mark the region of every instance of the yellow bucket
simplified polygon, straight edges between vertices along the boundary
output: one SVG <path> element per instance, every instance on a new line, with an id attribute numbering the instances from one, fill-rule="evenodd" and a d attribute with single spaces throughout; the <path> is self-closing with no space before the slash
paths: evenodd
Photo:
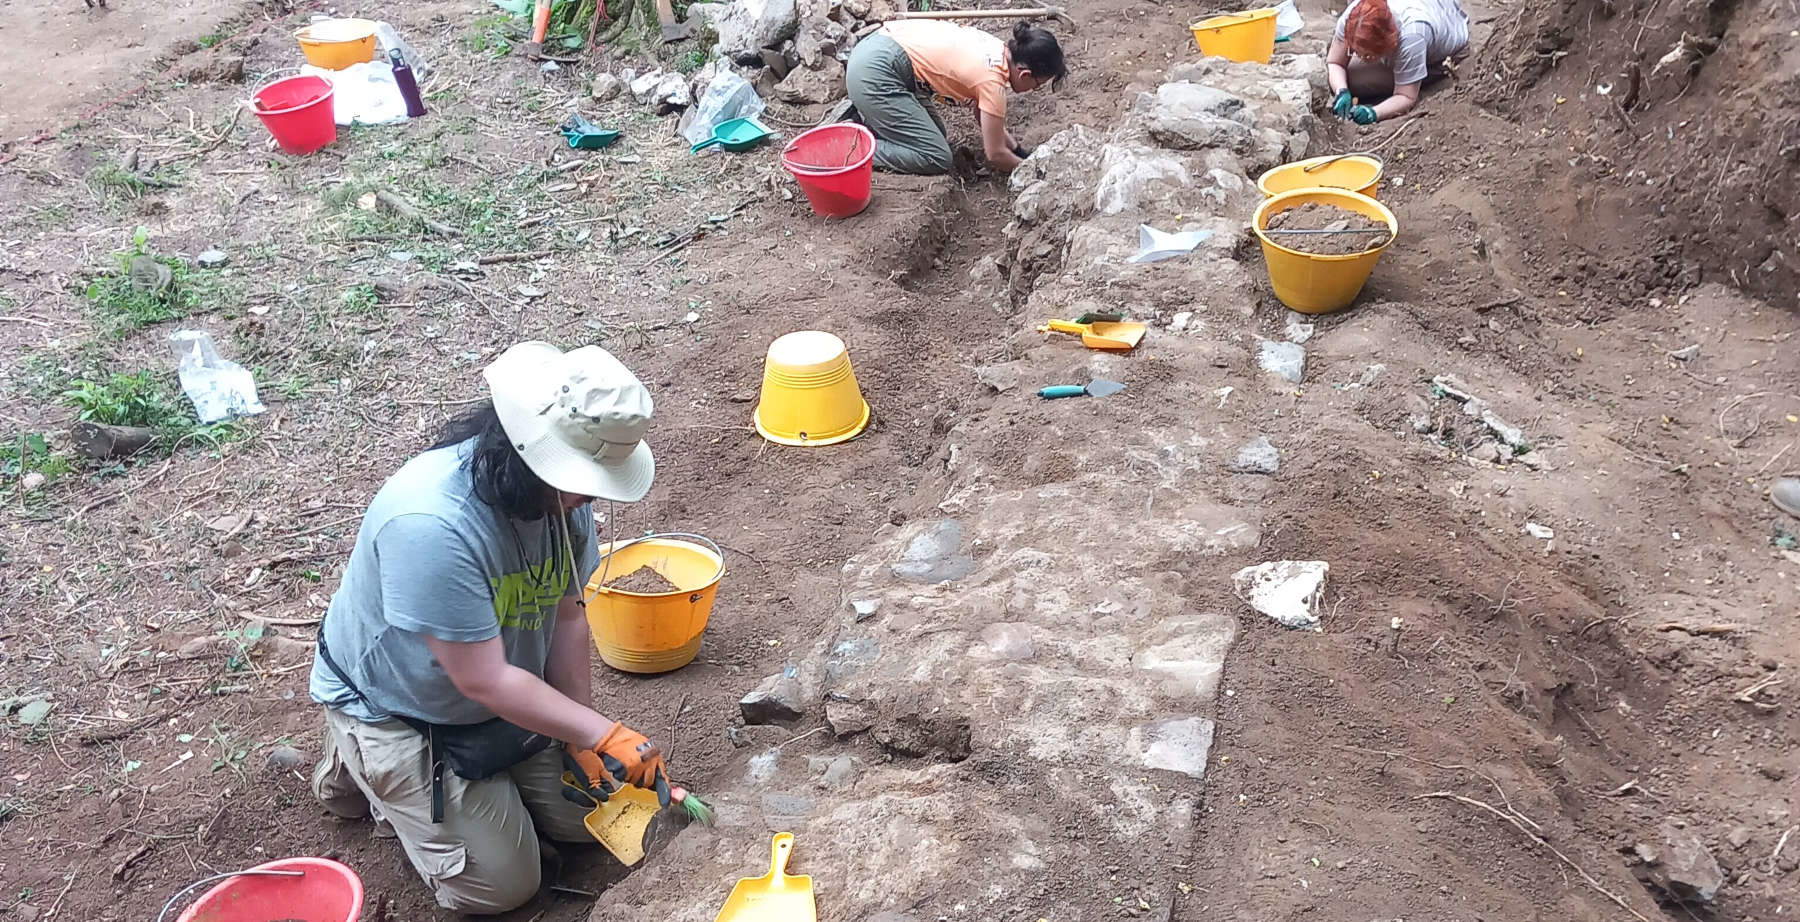
<path id="1" fill-rule="evenodd" d="M 1384 166 L 1380 158 L 1370 155 L 1357 154 L 1340 157 L 1317 157 L 1280 165 L 1265 172 L 1258 177 L 1257 186 L 1265 197 L 1302 188 L 1334 188 L 1347 189 L 1372 198 L 1377 197 Z M 1332 161 L 1308 173 L 1305 167 L 1324 162 Z"/>
<path id="2" fill-rule="evenodd" d="M 586 611 L 592 637 L 603 660 L 615 669 L 642 674 L 665 672 L 685 666 L 697 656 L 724 567 L 723 555 L 715 543 L 699 535 L 663 534 L 600 545 L 601 565 L 588 581 Z M 678 588 L 665 593 L 639 593 L 602 585 L 647 567 Z"/>
<path id="3" fill-rule="evenodd" d="M 869 422 L 870 409 L 862 396 L 842 340 L 832 333 L 820 331 L 801 331 L 782 335 L 768 349 L 760 401 L 753 415 L 756 430 L 769 441 L 792 446 L 824 446 L 846 441 L 861 433 Z"/>
<path id="4" fill-rule="evenodd" d="M 1212 17 L 1192 24 L 1190 28 L 1200 51 L 1204 55 L 1220 57 L 1235 61 L 1267 64 L 1272 57 L 1275 43 L 1277 11 L 1272 7 Z"/>
<path id="5" fill-rule="evenodd" d="M 1383 252 L 1392 241 L 1372 250 L 1349 255 L 1325 255 L 1306 253 L 1283 246 L 1264 233 L 1270 219 L 1280 212 L 1309 203 L 1323 203 L 1343 208 L 1386 223 L 1391 235 L 1398 232 L 1397 220 L 1391 210 L 1373 198 L 1345 189 L 1307 188 L 1284 192 L 1265 199 L 1253 214 L 1253 226 L 1260 241 L 1272 289 L 1279 300 L 1293 310 L 1311 314 L 1329 313 L 1349 306 L 1359 294 Z"/>
<path id="6" fill-rule="evenodd" d="M 317 22 L 297 30 L 295 34 L 306 61 L 316 67 L 332 70 L 343 70 L 355 64 L 374 61 L 376 49 L 376 22 L 359 19 L 335 19 Z"/>

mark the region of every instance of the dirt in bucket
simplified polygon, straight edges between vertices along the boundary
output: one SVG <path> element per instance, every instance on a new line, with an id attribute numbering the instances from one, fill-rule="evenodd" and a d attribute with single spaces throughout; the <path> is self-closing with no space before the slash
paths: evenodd
<path id="1" fill-rule="evenodd" d="M 662 594 L 680 591 L 680 587 L 676 586 L 651 567 L 645 566 L 603 584 L 606 588 L 628 592 L 644 594 Z"/>
<path id="2" fill-rule="evenodd" d="M 1270 218 L 1266 230 L 1294 230 L 1323 231 L 1319 233 L 1270 234 L 1273 240 L 1290 249 L 1318 255 L 1351 255 L 1380 247 L 1392 239 L 1385 223 L 1356 212 L 1333 205 L 1313 202 L 1283 211 Z"/>

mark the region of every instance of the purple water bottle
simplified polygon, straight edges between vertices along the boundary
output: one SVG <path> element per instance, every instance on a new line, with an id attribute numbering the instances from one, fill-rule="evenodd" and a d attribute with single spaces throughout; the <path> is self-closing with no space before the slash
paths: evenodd
<path id="1" fill-rule="evenodd" d="M 417 118 L 427 113 L 416 81 L 414 71 L 406 62 L 399 49 L 390 49 L 390 59 L 394 78 L 406 105 L 408 118 Z"/>

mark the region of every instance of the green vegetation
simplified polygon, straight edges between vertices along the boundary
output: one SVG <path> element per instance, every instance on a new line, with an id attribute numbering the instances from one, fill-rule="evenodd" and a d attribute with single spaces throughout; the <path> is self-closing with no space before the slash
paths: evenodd
<path id="1" fill-rule="evenodd" d="M 523 38 L 510 16 L 502 13 L 476 19 L 471 25 L 469 33 L 464 36 L 463 43 L 471 52 L 491 54 L 495 58 L 504 57 L 510 53 L 515 42 Z"/>
<path id="2" fill-rule="evenodd" d="M 68 457 L 51 451 L 44 434 L 38 433 L 21 433 L 15 437 L 0 443 L 0 482 L 11 486 L 28 474 L 35 473 L 42 475 L 47 483 L 53 483 L 74 469 Z"/>
<path id="3" fill-rule="evenodd" d="M 339 300 L 343 307 L 353 315 L 369 315 L 379 311 L 379 295 L 373 284 L 354 284 L 342 292 Z"/>
<path id="4" fill-rule="evenodd" d="M 210 48 L 224 41 L 226 37 L 223 33 L 215 32 L 203 36 L 196 40 L 198 45 L 203 49 Z"/>
<path id="5" fill-rule="evenodd" d="M 690 75 L 704 67 L 709 57 L 707 51 L 700 48 L 695 48 L 675 57 L 672 62 L 672 68 L 685 75 Z M 712 46 L 707 44 L 706 49 Z"/>
<path id="6" fill-rule="evenodd" d="M 199 306 L 205 284 L 178 258 L 154 254 L 148 247 L 148 230 L 141 227 L 135 231 L 129 248 L 115 254 L 118 269 L 91 282 L 85 292 L 87 298 L 114 326 L 117 334 L 149 325 L 186 316 Z M 157 265 L 166 268 L 167 279 L 160 278 Z"/>
<path id="7" fill-rule="evenodd" d="M 188 410 L 171 384 L 146 370 L 130 374 L 114 374 L 106 381 L 78 380 L 63 395 L 66 402 L 77 410 L 81 420 L 108 425 L 141 427 L 156 430 L 159 435 L 155 444 L 166 453 L 185 441 L 195 440 L 215 446 L 240 434 L 239 428 L 229 421 L 202 426 Z"/>

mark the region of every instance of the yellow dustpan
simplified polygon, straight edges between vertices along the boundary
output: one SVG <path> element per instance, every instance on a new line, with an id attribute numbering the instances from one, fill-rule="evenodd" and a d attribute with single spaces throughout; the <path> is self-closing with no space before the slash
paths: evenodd
<path id="1" fill-rule="evenodd" d="M 626 784 L 612 792 L 606 801 L 597 803 L 583 820 L 590 834 L 622 863 L 631 867 L 645 857 L 644 842 L 645 832 L 651 820 L 661 808 L 656 792 Z M 566 788 L 579 792 L 581 797 L 591 803 L 593 799 L 577 785 L 572 774 L 565 772 L 561 778 Z"/>
<path id="2" fill-rule="evenodd" d="M 816 922 L 817 917 L 811 876 L 790 876 L 785 874 L 785 867 L 794 846 L 795 836 L 784 832 L 773 836 L 770 872 L 763 877 L 739 879 L 714 922 Z"/>
<path id="3" fill-rule="evenodd" d="M 1054 319 L 1047 321 L 1046 325 L 1038 328 L 1040 332 L 1060 332 L 1080 335 L 1085 346 L 1092 349 L 1113 350 L 1131 350 L 1141 341 L 1147 329 L 1145 324 L 1133 322 L 1106 322 L 1080 323 Z"/>

